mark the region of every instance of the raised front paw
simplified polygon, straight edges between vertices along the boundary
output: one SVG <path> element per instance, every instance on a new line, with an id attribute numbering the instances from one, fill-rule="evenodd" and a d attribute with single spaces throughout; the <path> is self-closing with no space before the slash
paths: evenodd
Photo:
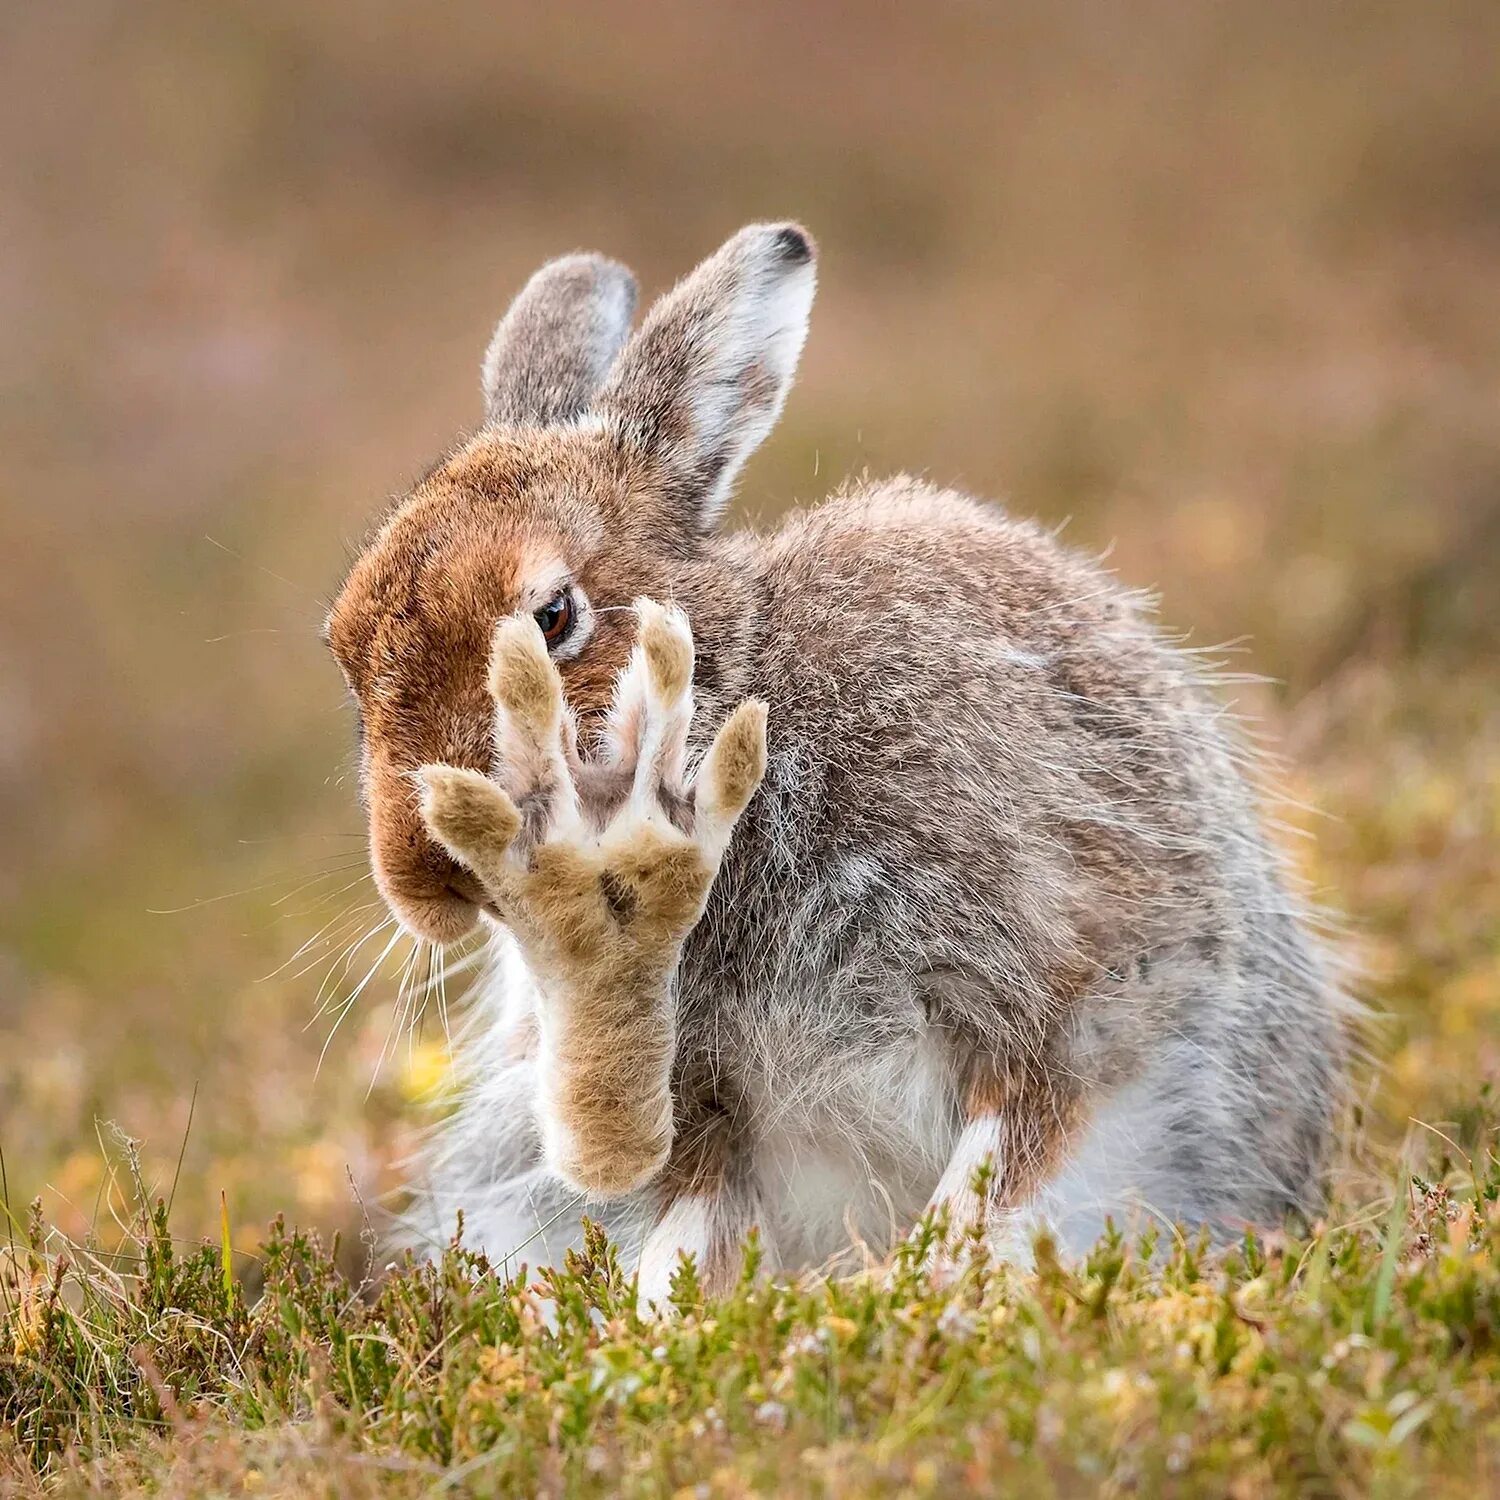
<path id="1" fill-rule="evenodd" d="M 489 683 L 496 702 L 496 778 L 439 764 L 422 768 L 423 816 L 434 837 L 479 879 L 496 913 L 512 930 L 541 976 L 565 982 L 618 976 L 624 971 L 671 969 L 683 939 L 699 918 L 735 826 L 764 775 L 766 707 L 758 701 L 743 702 L 727 718 L 695 772 L 686 766 L 692 703 L 693 642 L 682 611 L 640 599 L 638 643 L 616 689 L 600 761 L 583 762 L 558 673 L 531 617 L 503 620 L 495 634 Z"/>
<path id="2" fill-rule="evenodd" d="M 681 612 L 639 600 L 639 642 L 617 685 L 602 757 L 582 761 L 560 681 L 533 620 L 507 619 L 496 631 L 490 677 L 496 708 L 496 778 L 441 765 L 423 767 L 423 815 L 434 837 L 476 875 L 493 910 L 515 935 L 538 986 L 538 1115 L 547 1159 L 558 1175 L 581 1191 L 607 1197 L 631 1191 L 655 1177 L 667 1159 L 673 1136 L 671 1077 L 676 1038 L 671 985 L 683 940 L 700 917 L 732 832 L 764 774 L 766 709 L 760 702 L 743 702 L 722 725 L 694 774 L 687 770 L 693 652 L 687 623 Z"/>

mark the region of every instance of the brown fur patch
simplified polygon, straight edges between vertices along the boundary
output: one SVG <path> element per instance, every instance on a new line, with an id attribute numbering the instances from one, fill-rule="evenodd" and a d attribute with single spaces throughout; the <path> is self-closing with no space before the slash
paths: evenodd
<path id="1" fill-rule="evenodd" d="M 994 1196 L 995 1205 L 1008 1208 L 1023 1204 L 1064 1158 L 1076 1136 L 1083 1117 L 1083 1090 L 1069 1077 L 1017 1059 L 1004 1060 L 979 1059 L 971 1064 L 961 1095 L 964 1121 L 997 1118 L 999 1150 Z"/>

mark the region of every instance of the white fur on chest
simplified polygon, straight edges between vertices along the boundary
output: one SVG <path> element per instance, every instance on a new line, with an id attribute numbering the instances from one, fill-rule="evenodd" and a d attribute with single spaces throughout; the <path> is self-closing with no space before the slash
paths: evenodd
<path id="1" fill-rule="evenodd" d="M 958 1122 L 951 1069 L 934 1035 L 924 1030 L 856 1061 L 846 1056 L 816 1068 L 790 1096 L 774 1092 L 772 1079 L 749 1077 L 753 1142 L 752 1176 L 775 1260 L 789 1268 L 817 1265 L 858 1243 L 881 1255 L 907 1230 L 929 1200 L 956 1137 Z"/>
<path id="2" fill-rule="evenodd" d="M 923 1028 L 905 1032 L 876 1047 L 817 1033 L 830 1017 L 819 997 L 804 995 L 768 1003 L 749 1032 L 720 1033 L 721 1073 L 742 1102 L 748 1174 L 755 1189 L 755 1214 L 773 1265 L 794 1269 L 821 1263 L 859 1242 L 882 1254 L 927 1205 L 957 1136 L 958 1116 L 951 1067 L 935 1034 Z M 538 1195 L 539 1162 L 522 1175 L 502 1165 L 493 1142 L 534 1132 L 536 1068 L 516 1047 L 539 1000 L 534 982 L 507 936 L 498 935 L 459 1051 L 464 1093 L 457 1113 L 437 1131 L 427 1157 L 434 1209 L 449 1219 L 461 1207 L 473 1239 L 493 1258 L 508 1257 L 525 1240 L 529 1259 L 560 1257 L 562 1249 L 577 1242 L 579 1217 L 589 1209 L 580 1199 L 564 1209 L 552 1194 Z M 650 1216 L 647 1202 L 631 1200 L 606 1213 L 591 1210 L 618 1230 L 627 1260 L 637 1251 Z M 435 1235 L 451 1232 L 451 1222 L 432 1228 Z"/>

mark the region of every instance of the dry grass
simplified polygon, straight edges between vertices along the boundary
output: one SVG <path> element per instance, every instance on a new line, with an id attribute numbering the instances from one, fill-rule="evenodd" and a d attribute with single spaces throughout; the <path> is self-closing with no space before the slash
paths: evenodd
<path id="1" fill-rule="evenodd" d="M 688 1264 L 674 1280 L 672 1317 L 645 1320 L 601 1233 L 562 1270 L 507 1283 L 456 1243 L 433 1264 L 392 1266 L 376 1288 L 347 1281 L 315 1239 L 272 1226 L 260 1298 L 248 1306 L 212 1244 L 188 1257 L 172 1244 L 165 1208 L 140 1210 L 129 1265 L 35 1232 L 6 1258 L 0 1318 L 0 1481 L 10 1492 L 67 1494 L 578 1495 L 679 1496 L 929 1494 L 1469 1495 L 1487 1492 L 1500 1446 L 1500 1160 L 1463 1154 L 1429 1155 L 1441 1178 L 1401 1177 L 1392 1201 L 1301 1239 L 1279 1234 L 1209 1258 L 1198 1244 L 1103 1240 L 1084 1265 L 1065 1268 L 1040 1240 L 1036 1273 L 1017 1277 L 975 1255 L 961 1278 L 938 1289 L 918 1267 L 942 1229 L 929 1221 L 888 1272 L 776 1286 L 757 1276 L 753 1242 L 735 1292 L 706 1301 Z"/>
<path id="2" fill-rule="evenodd" d="M 825 273 L 802 383 L 740 498 L 759 517 L 820 493 L 850 468 L 919 468 L 1057 522 L 1164 596 L 1164 616 L 1202 642 L 1246 638 L 1235 664 L 1275 679 L 1241 698 L 1283 749 L 1309 875 L 1347 925 L 1383 1025 L 1362 1128 L 1377 1161 L 1419 1120 L 1466 1129 L 1500 1055 L 1500 350 L 1500 11 L 1486 1 L 1108 6 L 1101 0 L 926 6 L 879 15 L 836 6 L 445 7 L 260 4 L 99 4 L 18 12 L 0 56 L 0 444 L 0 504 L 12 573 L 0 600 L 0 1136 L 13 1210 L 40 1194 L 50 1223 L 118 1249 L 134 1210 L 105 1165 L 119 1150 L 103 1120 L 139 1139 L 147 1195 L 175 1183 L 174 1232 L 217 1237 L 220 1190 L 247 1255 L 274 1212 L 358 1239 L 361 1205 L 388 1191 L 444 1052 L 431 1009 L 419 1039 L 389 1050 L 399 950 L 358 1000 L 314 1073 L 332 1017 L 312 1021 L 322 980 L 347 998 L 377 943 L 337 982 L 339 952 L 371 920 L 339 688 L 314 631 L 352 542 L 381 501 L 476 412 L 476 365 L 490 319 L 538 259 L 580 244 L 621 254 L 657 289 L 747 218 L 798 214 L 821 238 Z"/>

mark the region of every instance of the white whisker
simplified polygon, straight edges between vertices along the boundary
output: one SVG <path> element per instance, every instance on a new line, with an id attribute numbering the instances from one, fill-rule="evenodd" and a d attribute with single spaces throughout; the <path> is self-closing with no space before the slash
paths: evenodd
<path id="1" fill-rule="evenodd" d="M 328 1049 L 340 1025 L 404 934 L 399 927 L 393 934 L 366 974 L 337 1012 L 332 1026 L 320 1052 L 315 1075 L 319 1072 Z"/>
<path id="2" fill-rule="evenodd" d="M 350 944 L 339 958 L 335 958 L 315 998 L 315 1014 L 308 1023 L 308 1028 L 325 1013 L 336 997 L 337 987 L 348 973 L 359 950 L 368 942 L 394 923 L 394 918 L 387 918 Z M 328 989 L 331 980 L 333 984 L 333 992 L 325 999 L 325 993 Z M 335 969 L 339 970 L 337 978 L 333 977 Z"/>

